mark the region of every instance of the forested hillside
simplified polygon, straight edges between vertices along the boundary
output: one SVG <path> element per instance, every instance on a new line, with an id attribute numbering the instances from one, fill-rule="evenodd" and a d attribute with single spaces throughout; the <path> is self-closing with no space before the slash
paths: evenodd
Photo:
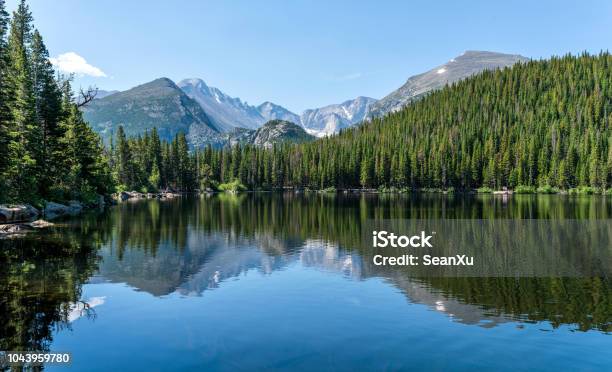
<path id="1" fill-rule="evenodd" d="M 83 119 L 78 104 L 73 96 L 69 77 L 56 77 L 41 35 L 32 25 L 33 18 L 25 2 L 21 2 L 11 18 L 5 10 L 5 0 L 0 0 L 0 202 L 13 201 L 27 201 L 37 203 L 44 199 L 61 200 L 73 199 L 92 200 L 98 194 L 108 193 L 112 187 L 112 180 L 104 150 L 98 137 Z"/>
<path id="2" fill-rule="evenodd" d="M 488 186 L 492 188 L 547 185 L 567 189 L 578 186 L 609 187 L 612 175 L 612 57 L 608 52 L 597 55 L 568 56 L 518 64 L 502 70 L 487 71 L 435 92 L 398 112 L 342 132 L 338 135 L 305 144 L 277 146 L 269 150 L 247 146 L 203 151 L 199 161 L 212 169 L 213 178 L 218 181 L 237 179 L 252 188 L 265 188 L 286 186 L 315 188 L 382 187 L 443 188 L 453 187 L 464 189 Z"/>

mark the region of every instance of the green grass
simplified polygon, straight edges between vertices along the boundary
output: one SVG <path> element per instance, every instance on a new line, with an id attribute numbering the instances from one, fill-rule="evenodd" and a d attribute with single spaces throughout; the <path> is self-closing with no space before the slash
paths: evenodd
<path id="1" fill-rule="evenodd" d="M 493 193 L 493 189 L 489 187 L 484 186 L 479 188 L 475 191 L 480 194 L 488 194 Z"/>

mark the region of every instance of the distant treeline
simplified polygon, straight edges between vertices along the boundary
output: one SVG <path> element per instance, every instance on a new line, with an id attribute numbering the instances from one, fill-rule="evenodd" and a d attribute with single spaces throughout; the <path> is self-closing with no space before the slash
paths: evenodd
<path id="1" fill-rule="evenodd" d="M 96 194 L 105 194 L 111 190 L 113 183 L 104 150 L 99 138 L 82 118 L 79 105 L 73 97 L 69 78 L 55 76 L 46 47 L 39 32 L 33 29 L 32 16 L 25 1 L 21 1 L 10 19 L 5 9 L 5 0 L 0 0 L 0 202 L 25 201 L 37 203 L 45 199 L 62 200 L 76 198 L 85 200 L 94 198 Z M 91 95 L 84 98 L 91 99 Z"/>

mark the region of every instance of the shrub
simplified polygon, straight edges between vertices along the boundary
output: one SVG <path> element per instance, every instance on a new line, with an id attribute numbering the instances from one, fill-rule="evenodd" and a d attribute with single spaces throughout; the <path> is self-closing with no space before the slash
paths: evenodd
<path id="1" fill-rule="evenodd" d="M 81 187 L 80 192 L 79 199 L 85 204 L 89 205 L 93 205 L 97 204 L 98 200 L 98 195 L 96 192 L 95 188 L 86 183 Z"/>
<path id="2" fill-rule="evenodd" d="M 247 190 L 246 186 L 242 184 L 238 179 L 232 181 L 227 183 L 223 183 L 218 186 L 219 191 L 235 193 L 245 191 Z"/>
<path id="3" fill-rule="evenodd" d="M 610 196 L 612 196 L 612 188 L 610 188 L 605 191 L 605 195 Z"/>
<path id="4" fill-rule="evenodd" d="M 390 186 L 392 187 L 380 187 L 378 190 L 379 192 L 384 193 L 397 193 L 401 191 L 401 190 L 394 186 Z"/>
<path id="5" fill-rule="evenodd" d="M 539 194 L 556 194 L 560 193 L 560 189 L 549 185 L 545 185 L 538 187 L 537 192 Z"/>
<path id="6" fill-rule="evenodd" d="M 599 191 L 597 188 L 588 186 L 578 186 L 580 187 L 570 189 L 569 192 L 570 195 L 591 195 L 599 193 Z"/>
<path id="7" fill-rule="evenodd" d="M 489 194 L 493 192 L 493 190 L 489 187 L 484 186 L 479 188 L 475 191 L 480 194 Z"/>
<path id="8" fill-rule="evenodd" d="M 516 194 L 533 194 L 536 192 L 536 188 L 533 186 L 517 185 L 513 192 Z"/>
<path id="9" fill-rule="evenodd" d="M 438 188 L 429 188 L 425 187 L 427 188 L 421 188 L 420 191 L 424 193 L 442 193 L 442 189 Z"/>

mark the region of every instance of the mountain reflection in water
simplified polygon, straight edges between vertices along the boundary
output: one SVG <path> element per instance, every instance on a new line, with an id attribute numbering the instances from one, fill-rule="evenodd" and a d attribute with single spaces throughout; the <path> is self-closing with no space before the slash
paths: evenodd
<path id="1" fill-rule="evenodd" d="M 205 296 L 207 291 L 223 287 L 225 280 L 238 280 L 252 270 L 267 276 L 295 265 L 344 276 L 347 280 L 366 281 L 372 278 L 382 278 L 405 296 L 410 303 L 426 305 L 430 310 L 443 313 L 455 322 L 489 328 L 508 322 L 547 322 L 553 327 L 568 325 L 583 331 L 610 332 L 612 313 L 612 284 L 606 278 L 413 278 L 399 268 L 373 266 L 371 252 L 359 248 L 362 237 L 362 229 L 367 219 L 486 219 L 490 218 L 605 219 L 612 217 L 612 200 L 603 198 L 573 198 L 558 196 L 516 196 L 508 199 L 470 196 L 314 195 L 276 194 L 249 194 L 235 196 L 221 195 L 163 201 L 142 201 L 122 204 L 103 213 L 73 220 L 44 234 L 0 240 L 0 286 L 3 294 L 0 305 L 0 350 L 48 350 L 52 342 L 53 329 L 69 328 L 71 322 L 82 316 L 95 316 L 95 306 L 104 307 L 104 298 L 81 299 L 81 287 L 87 283 L 124 283 L 136 290 L 162 297 L 176 293 L 183 296 Z"/>

